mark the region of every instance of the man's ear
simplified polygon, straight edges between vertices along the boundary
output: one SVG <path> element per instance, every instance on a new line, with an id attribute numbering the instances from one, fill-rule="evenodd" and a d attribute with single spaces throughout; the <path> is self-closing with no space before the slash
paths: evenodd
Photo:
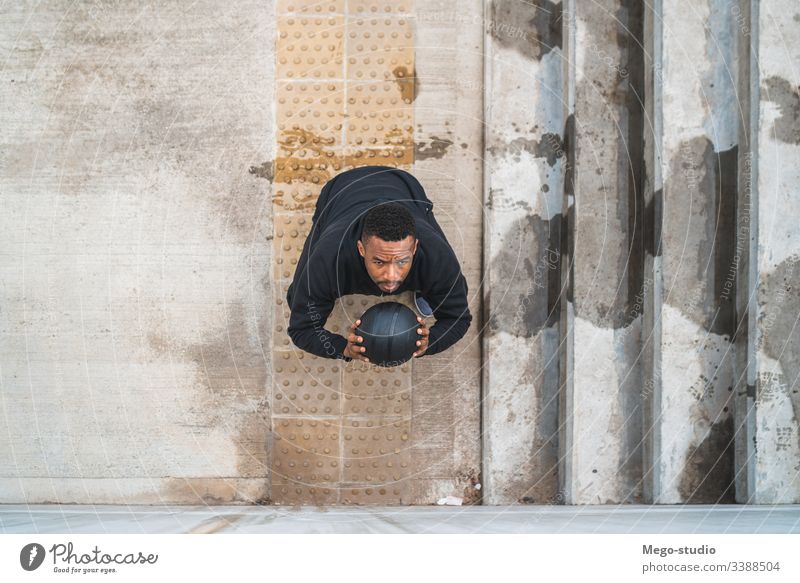
<path id="1" fill-rule="evenodd" d="M 365 249 L 361 240 L 358 240 L 357 243 L 357 247 L 359 252 L 362 257 L 365 257 Z"/>
<path id="2" fill-rule="evenodd" d="M 417 248 L 418 246 L 419 240 L 417 239 L 415 239 L 414 252 L 413 250 L 412 254 L 416 253 Z"/>

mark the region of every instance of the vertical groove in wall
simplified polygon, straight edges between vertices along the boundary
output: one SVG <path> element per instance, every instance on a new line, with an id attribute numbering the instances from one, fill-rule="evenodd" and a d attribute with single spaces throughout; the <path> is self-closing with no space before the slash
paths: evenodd
<path id="1" fill-rule="evenodd" d="M 663 189 L 661 159 L 663 132 L 661 75 L 663 64 L 661 39 L 663 32 L 661 0 L 653 0 L 650 9 L 645 9 L 643 42 L 644 66 L 644 123 L 642 128 L 644 143 L 644 169 L 643 190 L 645 210 L 644 271 L 643 307 L 644 311 L 644 322 L 642 334 L 643 376 L 642 394 L 643 400 L 643 499 L 651 503 L 659 498 L 661 474 L 658 461 L 661 444 L 660 410 L 662 393 L 661 360 L 661 323 L 660 312 L 662 299 L 661 260 L 661 234 Z"/>
<path id="2" fill-rule="evenodd" d="M 559 487 L 567 504 L 573 504 L 577 496 L 574 474 L 574 367 L 574 298 L 573 294 L 574 276 L 574 248 L 575 166 L 575 61 L 576 47 L 575 0 L 563 0 L 562 35 L 564 39 L 564 76 L 562 84 L 564 98 L 564 147 L 567 155 L 562 202 L 562 215 L 560 269 L 560 288 L 563 295 L 559 317 L 560 352 L 559 357 L 559 433 L 558 437 L 559 465 L 558 469 Z"/>
<path id="3" fill-rule="evenodd" d="M 644 132 L 645 123 L 644 68 L 644 4 L 635 0 L 624 2 L 625 33 L 625 71 L 627 78 L 624 109 L 627 120 L 625 147 L 628 153 L 628 194 L 627 198 L 628 232 L 626 265 L 628 318 L 634 319 L 638 322 L 631 325 L 630 335 L 631 339 L 627 347 L 630 361 L 628 388 L 623 394 L 622 409 L 628 412 L 633 420 L 623 424 L 622 437 L 627 458 L 622 462 L 633 490 L 630 500 L 641 500 L 643 487 L 644 457 L 643 402 L 643 344 L 644 298 L 648 283 L 645 270 L 645 220 L 646 206 L 644 192 L 645 185 Z"/>
<path id="4" fill-rule="evenodd" d="M 757 62 L 758 24 L 758 0 L 739 0 L 736 6 L 748 34 L 739 29 L 738 59 L 739 73 L 738 83 L 739 101 L 742 105 L 739 126 L 739 152 L 736 229 L 738 235 L 737 248 L 739 255 L 736 277 L 736 292 L 735 381 L 735 477 L 736 501 L 740 503 L 754 503 L 755 436 L 754 431 L 755 384 L 755 338 L 757 334 L 757 316 L 755 287 L 757 280 L 757 160 L 758 129 L 757 125 L 759 93 Z"/>

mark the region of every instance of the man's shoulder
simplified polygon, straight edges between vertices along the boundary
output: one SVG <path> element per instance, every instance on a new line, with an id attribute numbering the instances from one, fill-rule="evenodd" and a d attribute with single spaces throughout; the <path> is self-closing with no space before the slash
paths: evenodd
<path id="1" fill-rule="evenodd" d="M 333 177 L 326 183 L 325 187 L 330 188 L 336 199 L 335 204 L 348 201 L 353 198 L 361 200 L 362 194 L 369 193 L 370 196 L 374 196 L 374 189 L 393 188 L 397 186 L 423 190 L 416 178 L 408 172 L 400 168 L 390 166 L 374 165 L 369 165 L 352 168 L 340 173 Z M 348 196 L 340 197 L 335 195 L 345 190 Z"/>
<path id="2" fill-rule="evenodd" d="M 416 221 L 417 231 L 417 238 L 429 248 L 442 254 L 453 253 L 452 247 L 444 234 L 433 224 L 427 218 Z"/>
<path id="3" fill-rule="evenodd" d="M 356 253 L 356 242 L 352 240 L 352 235 L 349 229 L 334 224 L 329 226 L 315 238 L 313 246 L 309 251 L 309 264 L 312 269 L 331 274 L 335 274 L 339 268 L 352 262 L 354 253 Z"/>

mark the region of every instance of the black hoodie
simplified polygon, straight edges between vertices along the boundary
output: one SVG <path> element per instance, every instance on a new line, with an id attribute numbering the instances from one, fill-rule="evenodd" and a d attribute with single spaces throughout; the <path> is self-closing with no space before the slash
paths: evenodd
<path id="1" fill-rule="evenodd" d="M 313 217 L 311 230 L 305 242 L 286 298 L 291 311 L 288 333 L 295 345 L 305 351 L 326 358 L 352 360 L 342 354 L 348 344 L 346 338 L 323 329 L 338 297 L 350 294 L 388 296 L 410 290 L 419 292 L 431 305 L 437 322 L 429 329 L 429 347 L 422 356 L 435 354 L 448 348 L 464 336 L 472 320 L 467 301 L 468 288 L 455 254 L 434 217 L 432 203 L 417 180 L 408 172 L 388 166 L 365 166 L 346 171 L 329 180 L 322 188 Z M 387 201 L 399 202 L 408 208 L 415 220 L 418 244 L 409 272 L 396 291 L 389 293 L 382 291 L 369 275 L 356 244 L 360 237 L 366 212 L 375 205 Z"/>

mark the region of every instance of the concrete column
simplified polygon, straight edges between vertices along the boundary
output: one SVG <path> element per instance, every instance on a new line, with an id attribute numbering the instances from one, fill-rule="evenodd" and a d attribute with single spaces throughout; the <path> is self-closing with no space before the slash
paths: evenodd
<path id="1" fill-rule="evenodd" d="M 567 217 L 566 242 L 562 255 L 566 301 L 561 313 L 562 339 L 562 431 L 559 443 L 562 461 L 560 476 L 567 504 L 633 502 L 641 499 L 641 363 L 639 347 L 642 318 L 639 296 L 642 288 L 641 257 L 642 208 L 640 183 L 642 166 L 641 131 L 641 74 L 640 51 L 642 19 L 640 3 L 606 0 L 598 2 L 566 1 L 564 8 L 569 68 L 567 87 L 568 127 L 566 141 L 570 158 L 562 213 Z"/>
<path id="2" fill-rule="evenodd" d="M 737 473 L 744 477 L 737 482 L 737 501 L 756 503 L 800 503 L 800 333 L 797 325 L 800 309 L 800 238 L 797 231 L 798 195 L 800 180 L 800 99 L 798 95 L 800 51 L 800 10 L 795 2 L 784 0 L 740 1 L 734 15 L 742 47 L 740 61 L 746 68 L 741 80 L 743 120 L 741 128 L 744 166 L 740 171 L 739 198 L 743 203 L 738 222 L 745 261 L 739 266 L 740 280 L 739 286 L 741 311 L 745 314 L 747 336 L 741 339 L 738 367 L 746 381 L 737 402 L 737 425 L 744 434 L 737 447 Z"/>
<path id="3" fill-rule="evenodd" d="M 646 420 L 647 466 L 645 477 L 647 500 L 659 503 L 703 502 L 708 503 L 734 502 L 733 339 L 735 328 L 735 277 L 734 248 L 738 153 L 735 25 L 728 3 L 717 0 L 654 3 L 646 41 L 648 79 L 647 111 L 656 121 L 645 130 L 647 149 L 647 223 L 653 225 L 647 244 L 646 306 L 653 313 L 646 326 Z"/>
<path id="4" fill-rule="evenodd" d="M 482 191 L 483 161 L 482 81 L 483 77 L 483 11 L 481 2 L 467 2 L 457 6 L 449 0 L 428 0 L 415 3 L 415 81 L 419 87 L 413 102 L 415 126 L 413 172 L 435 204 L 434 213 L 460 261 L 469 291 L 468 302 L 473 321 L 465 337 L 443 354 L 415 359 L 412 371 L 413 398 L 411 455 L 414 461 L 413 503 L 427 504 L 449 495 L 460 497 L 465 504 L 479 503 L 485 491 L 481 467 L 481 336 L 485 327 L 481 317 L 483 205 Z"/>
<path id="5" fill-rule="evenodd" d="M 558 339 L 559 255 L 563 178 L 566 157 L 563 145 L 562 42 L 562 3 L 543 1 L 496 0 L 486 4 L 486 86 L 485 239 L 484 307 L 487 320 L 484 341 L 484 466 L 486 486 L 485 501 L 492 504 L 535 503 L 562 503 L 557 484 Z"/>

